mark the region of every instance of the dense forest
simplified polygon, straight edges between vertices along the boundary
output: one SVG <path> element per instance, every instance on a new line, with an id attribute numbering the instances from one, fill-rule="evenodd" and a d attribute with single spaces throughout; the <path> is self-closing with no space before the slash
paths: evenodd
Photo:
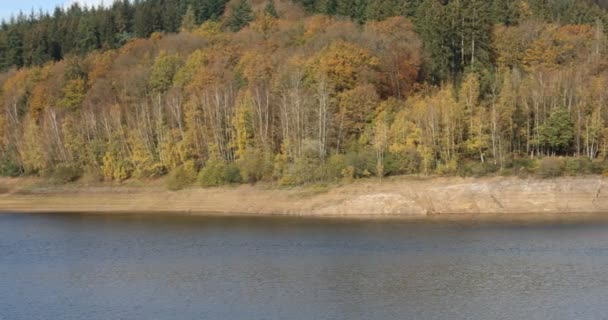
<path id="1" fill-rule="evenodd" d="M 77 179 L 119 181 L 167 176 L 173 189 L 196 182 L 206 186 L 243 182 L 272 181 L 286 185 L 348 180 L 362 177 L 413 174 L 469 175 L 538 173 L 548 177 L 565 173 L 603 173 L 608 167 L 608 114 L 606 89 L 608 82 L 605 27 L 608 23 L 608 13 L 594 2 L 571 0 L 296 0 L 230 0 L 154 0 L 129 2 L 124 0 L 107 7 L 57 9 L 54 13 L 22 14 L 3 24 L 0 33 L 0 142 L 0 174 L 5 175 L 40 175 L 67 182 Z"/>

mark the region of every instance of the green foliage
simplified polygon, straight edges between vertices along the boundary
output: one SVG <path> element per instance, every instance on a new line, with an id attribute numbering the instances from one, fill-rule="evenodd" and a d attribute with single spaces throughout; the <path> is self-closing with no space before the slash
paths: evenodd
<path id="1" fill-rule="evenodd" d="M 588 158 L 565 158 L 564 170 L 567 175 L 574 176 L 580 174 L 584 174 L 589 173 L 591 164 L 591 160 Z"/>
<path id="2" fill-rule="evenodd" d="M 272 154 L 265 152 L 259 148 L 247 147 L 241 157 L 237 162 L 238 168 L 243 181 L 249 183 L 254 183 L 262 180 L 266 177 L 270 176 L 273 167 L 272 164 Z"/>
<path id="3" fill-rule="evenodd" d="M 297 185 L 314 183 L 325 180 L 324 172 L 319 159 L 303 156 L 295 159 L 287 168 L 279 182 L 282 185 Z"/>
<path id="4" fill-rule="evenodd" d="M 201 186 L 206 187 L 211 187 L 220 186 L 226 183 L 226 179 L 225 178 L 226 164 L 224 161 L 217 159 L 209 159 L 206 163 L 204 167 L 199 173 L 198 178 L 198 182 Z"/>
<path id="5" fill-rule="evenodd" d="M 9 158 L 7 154 L 3 154 L 3 155 L 0 160 L 0 176 L 12 177 L 16 177 L 22 174 L 23 172 L 22 168 L 16 163 L 11 159 Z"/>
<path id="6" fill-rule="evenodd" d="M 236 164 L 232 163 L 229 163 L 225 166 L 224 171 L 224 179 L 225 183 L 231 184 L 235 184 L 240 183 L 242 182 L 240 169 L 239 168 Z"/>
<path id="7" fill-rule="evenodd" d="M 405 15 L 407 7 L 407 2 L 399 0 L 377 0 L 373 1 L 369 1 L 366 10 L 366 19 L 371 20 L 383 20 L 394 16 Z"/>
<path id="8" fill-rule="evenodd" d="M 66 109 L 70 111 L 74 111 L 78 109 L 86 97 L 86 85 L 84 79 L 69 80 L 63 90 L 63 98 L 59 101 L 59 105 Z"/>
<path id="9" fill-rule="evenodd" d="M 264 9 L 265 13 L 266 13 L 275 18 L 277 18 L 279 17 L 275 7 L 274 0 L 268 0 L 266 4 Z"/>
<path id="10" fill-rule="evenodd" d="M 398 153 L 390 153 L 386 155 L 386 161 L 385 170 L 388 175 L 411 174 L 418 173 L 421 171 L 422 161 L 422 157 L 419 151 L 413 148 L 408 148 Z"/>
<path id="11" fill-rule="evenodd" d="M 195 182 L 196 178 L 196 172 L 192 168 L 188 168 L 184 166 L 180 166 L 171 171 L 167 177 L 165 181 L 166 185 L 169 190 L 176 191 L 183 189 L 191 185 Z"/>
<path id="12" fill-rule="evenodd" d="M 376 155 L 374 151 L 365 147 L 364 149 L 354 150 L 350 151 L 345 154 L 347 167 L 351 167 L 354 168 L 354 178 L 364 178 L 369 177 L 376 174 Z"/>
<path id="13" fill-rule="evenodd" d="M 345 177 L 346 172 L 346 178 L 352 178 L 354 173 L 350 174 L 346 171 L 348 166 L 346 156 L 342 154 L 332 154 L 327 160 L 325 164 L 325 172 L 324 176 L 327 181 L 338 181 Z"/>
<path id="14" fill-rule="evenodd" d="M 517 158 L 512 161 L 511 168 L 512 173 L 520 177 L 526 177 L 530 174 L 534 173 L 538 167 L 538 163 L 535 159 L 527 158 Z"/>
<path id="15" fill-rule="evenodd" d="M 252 11 L 251 6 L 247 0 L 240 0 L 238 4 L 233 8 L 231 15 L 226 18 L 226 25 L 231 32 L 236 32 L 242 29 L 248 25 L 253 19 Z"/>
<path id="16" fill-rule="evenodd" d="M 78 167 L 73 165 L 60 164 L 55 166 L 50 174 L 49 178 L 53 183 L 62 184 L 73 182 L 79 179 L 83 174 L 82 170 Z"/>
<path id="17" fill-rule="evenodd" d="M 163 93 L 170 89 L 173 84 L 173 80 L 175 76 L 179 69 L 181 62 L 177 54 L 171 55 L 163 51 L 159 55 L 156 59 L 151 71 L 151 75 L 149 80 L 149 84 L 152 91 L 156 92 Z"/>
<path id="18" fill-rule="evenodd" d="M 185 14 L 182 19 L 181 26 L 181 30 L 183 31 L 192 32 L 197 26 L 196 19 L 196 15 L 194 9 L 190 4 Z"/>
<path id="19" fill-rule="evenodd" d="M 476 177 L 481 177 L 493 174 L 498 171 L 498 167 L 490 162 L 480 163 L 482 162 L 467 162 L 462 164 L 459 170 L 459 175 L 467 177 L 469 176 Z"/>
<path id="20" fill-rule="evenodd" d="M 568 111 L 564 109 L 559 109 L 552 112 L 548 119 L 545 122 L 539 129 L 540 133 L 540 144 L 559 154 L 562 154 L 570 148 L 574 138 L 574 124 Z"/>

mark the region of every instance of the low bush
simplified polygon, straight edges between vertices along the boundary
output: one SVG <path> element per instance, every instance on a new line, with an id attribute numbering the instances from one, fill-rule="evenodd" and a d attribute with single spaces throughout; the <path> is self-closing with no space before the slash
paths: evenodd
<path id="1" fill-rule="evenodd" d="M 512 173 L 522 178 L 526 177 L 531 174 L 532 174 L 536 171 L 538 164 L 536 159 L 526 158 L 517 158 L 512 160 L 511 169 Z"/>
<path id="2" fill-rule="evenodd" d="M 400 152 L 396 153 L 388 152 L 385 158 L 385 170 L 387 175 L 393 175 L 410 174 L 419 173 L 421 170 L 422 158 L 419 152 L 414 148 L 409 148 Z"/>
<path id="3" fill-rule="evenodd" d="M 539 164 L 537 172 L 541 177 L 546 178 L 558 177 L 562 175 L 564 171 L 565 167 L 565 163 L 562 159 L 554 157 L 546 157 L 539 161 Z"/>
<path id="4" fill-rule="evenodd" d="M 608 167 L 605 161 L 600 159 L 594 159 L 589 165 L 589 173 L 594 174 L 602 174 Z"/>
<path id="5" fill-rule="evenodd" d="M 325 165 L 326 179 L 329 181 L 340 181 L 343 177 L 343 172 L 347 166 L 346 159 L 345 155 L 339 154 L 333 154 L 326 160 Z"/>
<path id="6" fill-rule="evenodd" d="M 232 184 L 239 183 L 242 181 L 241 177 L 241 173 L 238 166 L 233 163 L 229 163 L 231 164 L 227 164 L 224 168 L 224 179 L 225 183 L 229 183 Z"/>
<path id="7" fill-rule="evenodd" d="M 82 173 L 81 169 L 74 165 L 59 164 L 51 171 L 49 177 L 51 182 L 55 183 L 62 184 L 73 182 L 77 180 L 81 177 Z"/>
<path id="8" fill-rule="evenodd" d="M 324 169 L 320 162 L 317 158 L 303 157 L 296 158 L 293 163 L 289 164 L 286 171 L 280 181 L 280 184 L 285 185 L 297 185 L 315 183 L 322 181 L 324 181 Z"/>
<path id="9" fill-rule="evenodd" d="M 101 169 L 93 167 L 89 167 L 84 170 L 81 179 L 80 177 L 80 182 L 84 183 L 85 184 L 96 184 L 102 182 L 104 178 Z"/>
<path id="10" fill-rule="evenodd" d="M 345 155 L 346 165 L 355 168 L 355 178 L 362 178 L 371 176 L 376 174 L 376 167 L 377 163 L 376 159 L 376 155 L 374 151 L 365 147 L 360 150 L 354 150 L 349 152 Z"/>
<path id="11" fill-rule="evenodd" d="M 0 166 L 0 175 L 3 176 L 12 177 L 16 177 L 22 174 L 22 168 L 17 164 L 7 159 L 5 159 L 1 161 Z"/>
<path id="12" fill-rule="evenodd" d="M 195 172 L 184 167 L 180 166 L 172 170 L 168 175 L 165 182 L 168 189 L 174 191 L 180 190 L 192 185 L 195 179 Z"/>
<path id="13" fill-rule="evenodd" d="M 573 176 L 581 174 L 586 174 L 590 172 L 591 162 L 590 158 L 584 157 L 578 157 L 576 158 L 567 158 L 565 161 L 565 166 L 564 168 L 566 173 Z"/>
<path id="14" fill-rule="evenodd" d="M 211 159 L 207 161 L 205 166 L 199 173 L 198 178 L 198 182 L 201 186 L 206 187 L 211 187 L 223 185 L 225 182 L 225 172 L 226 164 L 222 160 L 216 159 Z"/>
<path id="15" fill-rule="evenodd" d="M 244 153 L 239 160 L 237 160 L 237 168 L 240 173 L 239 183 L 242 179 L 243 182 L 254 183 L 262 180 L 272 175 L 273 167 L 273 156 L 271 152 L 265 152 L 259 149 L 250 147 L 246 149 Z M 226 180 L 235 180 L 231 178 Z M 235 171 L 231 169 L 233 173 Z"/>
<path id="16" fill-rule="evenodd" d="M 445 163 L 439 163 L 436 169 L 437 174 L 444 176 L 449 176 L 457 174 L 459 170 L 458 169 L 458 161 L 457 159 L 453 159 L 448 161 Z"/>

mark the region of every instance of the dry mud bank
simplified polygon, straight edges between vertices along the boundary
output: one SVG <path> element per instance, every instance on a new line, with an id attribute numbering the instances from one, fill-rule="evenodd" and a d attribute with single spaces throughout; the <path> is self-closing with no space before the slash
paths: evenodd
<path id="1" fill-rule="evenodd" d="M 396 217 L 400 218 L 421 217 L 495 216 L 500 217 L 512 217 L 524 215 L 550 215 L 565 216 L 583 213 L 608 214 L 608 179 L 598 176 L 584 177 L 568 177 L 553 179 L 521 179 L 512 177 L 472 178 L 414 178 L 406 177 L 391 179 L 361 181 L 320 191 L 306 188 L 276 189 L 259 186 L 245 186 L 205 189 L 191 189 L 174 192 L 168 191 L 158 185 L 132 187 L 92 186 L 79 186 L 35 188 L 22 188 L 27 180 L 13 179 L 0 179 L 0 212 L 35 212 L 172 213 L 216 215 L 278 215 L 324 217 Z"/>

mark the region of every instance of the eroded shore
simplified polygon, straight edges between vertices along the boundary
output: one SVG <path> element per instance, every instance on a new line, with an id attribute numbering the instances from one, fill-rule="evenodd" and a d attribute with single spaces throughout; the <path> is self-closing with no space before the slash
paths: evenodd
<path id="1" fill-rule="evenodd" d="M 278 189 L 265 186 L 241 186 L 205 189 L 195 188 L 174 192 L 165 190 L 161 185 L 119 186 L 106 185 L 92 186 L 75 185 L 48 187 L 24 187 L 27 183 L 22 179 L 0 179 L 0 212 L 23 212 L 152 213 L 170 213 L 214 215 L 291 216 L 365 218 L 399 218 L 456 217 L 468 216 L 509 218 L 525 216 L 532 217 L 566 217 L 584 214 L 608 215 L 608 179 L 598 176 L 545 179 L 506 177 L 474 178 L 420 178 L 404 177 L 391 179 L 359 181 L 355 183 L 321 188 L 309 188 Z"/>

